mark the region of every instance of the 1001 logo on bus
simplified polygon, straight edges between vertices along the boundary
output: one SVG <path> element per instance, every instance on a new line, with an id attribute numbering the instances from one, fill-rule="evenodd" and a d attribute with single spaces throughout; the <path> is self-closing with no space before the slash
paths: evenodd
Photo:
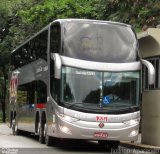
<path id="1" fill-rule="evenodd" d="M 96 116 L 96 121 L 99 122 L 107 122 L 108 121 L 108 117 L 106 116 Z"/>

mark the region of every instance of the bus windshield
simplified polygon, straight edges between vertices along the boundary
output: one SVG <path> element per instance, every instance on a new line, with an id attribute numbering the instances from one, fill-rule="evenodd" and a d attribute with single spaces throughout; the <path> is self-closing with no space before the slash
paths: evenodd
<path id="1" fill-rule="evenodd" d="M 135 35 L 130 27 L 120 25 L 116 24 L 102 23 L 98 22 L 82 23 L 74 21 L 72 21 L 64 23 L 63 27 L 63 55 L 69 57 L 86 60 L 93 61 L 104 62 L 121 63 L 125 63 L 135 61 L 137 56 L 136 47 L 137 43 Z"/>
<path id="2" fill-rule="evenodd" d="M 62 70 L 61 91 L 61 100 L 66 106 L 79 108 L 78 107 L 85 109 L 91 109 L 89 110 L 101 108 L 108 110 L 115 110 L 137 106 L 138 106 L 139 96 L 139 77 L 140 75 L 138 71 L 132 72 L 105 72 L 93 71 L 85 70 L 69 67 L 63 66 Z"/>

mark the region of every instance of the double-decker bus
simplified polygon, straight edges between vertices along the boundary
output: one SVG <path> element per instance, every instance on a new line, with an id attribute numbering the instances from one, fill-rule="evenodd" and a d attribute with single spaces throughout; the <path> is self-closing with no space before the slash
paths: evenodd
<path id="1" fill-rule="evenodd" d="M 151 85 L 154 81 L 154 69 L 151 63 L 145 60 L 141 59 L 138 49 L 138 44 L 135 33 L 130 25 L 116 22 L 81 19 L 60 19 L 54 21 L 14 50 L 11 54 L 11 66 L 12 70 L 10 74 L 10 89 L 9 112 L 10 125 L 13 129 L 13 133 L 17 134 L 23 131 L 31 132 L 39 136 L 39 141 L 42 143 L 46 142 L 47 145 L 54 144 L 60 139 L 72 139 L 93 140 L 102 145 L 108 145 L 108 147 L 118 147 L 120 141 L 133 141 L 137 140 L 139 128 L 140 114 L 139 108 L 141 83 L 141 67 L 144 63 L 148 69 L 148 80 Z"/>

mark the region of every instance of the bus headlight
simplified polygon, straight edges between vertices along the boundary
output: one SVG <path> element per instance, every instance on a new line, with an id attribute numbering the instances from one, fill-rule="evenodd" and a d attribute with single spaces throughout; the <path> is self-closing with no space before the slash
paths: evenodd
<path id="1" fill-rule="evenodd" d="M 137 136 L 139 132 L 137 131 L 139 130 L 134 130 L 130 133 L 129 137 L 132 137 Z"/>
<path id="2" fill-rule="evenodd" d="M 69 128 L 68 127 L 59 125 L 60 130 L 64 133 L 72 135 L 70 134 L 72 134 Z"/>
<path id="3" fill-rule="evenodd" d="M 63 120 L 67 121 L 68 122 L 75 122 L 79 120 L 79 119 L 68 116 L 69 115 L 62 114 L 58 112 L 56 112 L 58 117 L 62 119 Z"/>
<path id="4" fill-rule="evenodd" d="M 139 119 L 131 119 L 133 120 L 125 121 L 124 124 L 131 125 L 129 126 L 134 125 L 140 124 L 139 123 Z"/>

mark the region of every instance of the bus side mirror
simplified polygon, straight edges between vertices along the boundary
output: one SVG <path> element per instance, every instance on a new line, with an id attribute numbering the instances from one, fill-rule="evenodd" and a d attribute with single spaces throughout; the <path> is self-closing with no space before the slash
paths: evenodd
<path id="1" fill-rule="evenodd" d="M 149 85 L 151 85 L 155 83 L 155 69 L 152 64 L 152 63 L 149 62 L 149 61 L 142 59 L 141 60 L 142 64 L 143 64 L 147 67 L 148 71 L 148 81 Z"/>
<path id="2" fill-rule="evenodd" d="M 60 79 L 61 77 L 61 72 L 62 64 L 61 59 L 59 54 L 55 53 L 51 53 L 51 59 L 54 60 L 54 76 L 56 79 Z"/>

